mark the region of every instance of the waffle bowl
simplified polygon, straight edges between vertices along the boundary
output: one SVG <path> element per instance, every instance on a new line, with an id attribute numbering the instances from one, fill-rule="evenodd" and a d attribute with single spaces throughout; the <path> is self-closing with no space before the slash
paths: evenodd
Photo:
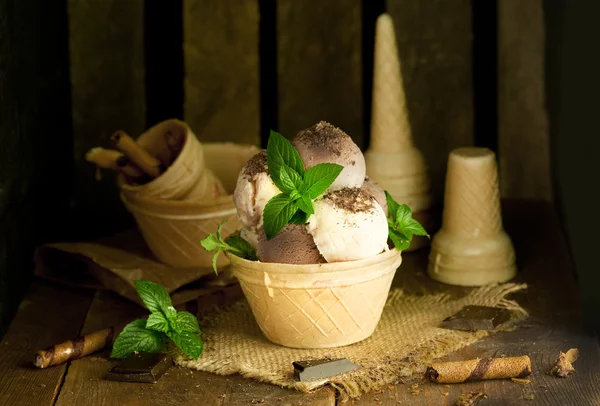
<path id="1" fill-rule="evenodd" d="M 352 261 L 320 264 L 298 265 L 250 261 L 227 253 L 234 276 L 238 279 L 255 319 L 266 338 L 272 342 L 283 346 L 295 348 L 329 348 L 349 345 L 366 339 L 372 335 L 379 322 L 391 285 L 395 273 L 401 263 L 401 253 L 394 248 L 373 257 Z"/>

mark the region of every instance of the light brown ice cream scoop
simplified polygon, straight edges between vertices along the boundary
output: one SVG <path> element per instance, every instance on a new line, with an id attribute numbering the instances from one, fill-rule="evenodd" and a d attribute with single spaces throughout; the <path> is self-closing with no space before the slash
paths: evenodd
<path id="1" fill-rule="evenodd" d="M 291 141 L 292 145 L 296 148 L 304 163 L 306 170 L 321 163 L 335 163 L 344 166 L 344 168 L 338 177 L 329 188 L 329 190 L 337 190 L 346 187 L 361 187 L 366 175 L 366 169 L 365 160 L 361 150 L 345 132 L 325 121 L 321 121 L 315 125 L 299 132 Z"/>
<path id="2" fill-rule="evenodd" d="M 313 264 L 326 262 L 320 253 L 311 234 L 309 234 L 306 225 L 288 224 L 274 237 L 268 241 L 262 228 L 258 235 L 257 252 L 257 256 L 261 262 L 296 264 Z"/>
<path id="3" fill-rule="evenodd" d="M 388 215 L 388 210 L 387 201 L 384 190 L 380 186 L 380 185 L 368 177 L 366 177 L 362 186 L 361 189 L 369 195 L 375 198 L 375 199 L 383 209 L 386 215 Z"/>

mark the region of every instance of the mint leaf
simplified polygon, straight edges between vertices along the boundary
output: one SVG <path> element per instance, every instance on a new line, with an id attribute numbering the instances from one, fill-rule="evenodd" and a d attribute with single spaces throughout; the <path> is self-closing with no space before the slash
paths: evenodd
<path id="1" fill-rule="evenodd" d="M 216 237 L 211 234 L 210 233 L 207 237 L 202 240 L 201 239 L 201 244 L 204 249 L 208 251 L 211 251 L 215 249 L 219 248 L 220 244 Z"/>
<path id="2" fill-rule="evenodd" d="M 176 315 L 176 311 L 172 306 L 171 298 L 166 290 L 159 284 L 145 280 L 137 280 L 135 283 L 136 289 L 140 297 L 148 309 L 153 313 L 162 312 L 164 316 L 168 319 L 174 318 Z"/>
<path id="3" fill-rule="evenodd" d="M 412 218 L 412 213 L 408 205 L 404 204 L 401 205 L 396 202 L 386 190 L 385 192 L 388 209 L 388 234 L 394 245 L 399 251 L 405 250 L 409 247 L 414 235 L 420 235 L 429 237 L 429 235 L 418 221 Z"/>
<path id="4" fill-rule="evenodd" d="M 255 251 L 251 245 L 239 235 L 233 235 L 228 237 L 225 241 L 227 245 L 233 249 L 230 250 L 233 254 L 243 258 L 256 261 L 258 259 Z"/>
<path id="5" fill-rule="evenodd" d="M 295 200 L 295 202 L 299 209 L 304 212 L 308 215 L 314 214 L 314 208 L 311 200 L 306 195 L 302 195 L 299 199 Z"/>
<path id="6" fill-rule="evenodd" d="M 147 323 L 145 319 L 138 319 L 128 324 L 119 335 L 113 344 L 113 348 L 111 354 L 111 358 L 124 358 L 128 355 L 134 352 L 146 352 L 155 353 L 160 352 L 166 347 L 166 338 L 164 333 L 150 330 L 145 327 Z"/>
<path id="7" fill-rule="evenodd" d="M 145 324 L 146 329 L 154 330 L 161 332 L 167 332 L 169 329 L 169 322 L 162 313 L 152 313 L 148 318 L 146 325 Z"/>
<path id="8" fill-rule="evenodd" d="M 283 187 L 282 191 L 286 193 L 290 193 L 295 192 L 302 186 L 302 179 L 300 175 L 293 169 L 288 166 L 285 163 L 281 165 L 280 172 L 280 176 L 281 186 Z"/>
<path id="9" fill-rule="evenodd" d="M 223 240 L 221 236 L 221 232 L 222 228 L 226 222 L 227 221 L 222 221 L 217 228 L 216 235 L 217 241 L 219 242 L 223 242 Z"/>
<path id="10" fill-rule="evenodd" d="M 218 274 L 217 263 L 218 257 L 222 251 L 226 251 L 243 258 L 251 260 L 258 260 L 255 251 L 249 243 L 238 236 L 229 236 L 224 242 L 221 237 L 221 230 L 226 221 L 223 221 L 218 227 L 216 232 L 217 236 L 216 237 L 210 234 L 201 241 L 201 244 L 205 250 L 210 251 L 217 250 L 212 259 L 212 264 L 215 274 Z"/>
<path id="11" fill-rule="evenodd" d="M 394 220 L 396 219 L 395 217 L 398 211 L 399 205 L 397 202 L 396 203 L 390 194 L 389 194 L 387 190 L 386 189 L 385 193 L 389 216 Z"/>
<path id="12" fill-rule="evenodd" d="M 337 178 L 343 169 L 344 167 L 340 165 L 331 163 L 322 163 L 314 166 L 307 171 L 304 177 L 305 188 L 306 190 L 305 194 L 311 199 L 315 199 L 325 192 Z"/>
<path id="13" fill-rule="evenodd" d="M 218 269 L 217 264 L 218 258 L 220 254 L 222 251 L 222 249 L 218 249 L 212 259 L 212 264 L 213 270 L 216 275 L 218 275 Z"/>
<path id="14" fill-rule="evenodd" d="M 285 191 L 285 187 L 281 181 L 281 166 L 285 164 L 298 173 L 301 177 L 305 174 L 304 165 L 298 152 L 288 140 L 280 134 L 271 130 L 267 146 L 267 164 L 269 172 L 274 183 L 280 190 Z"/>
<path id="15" fill-rule="evenodd" d="M 166 335 L 172 340 L 175 345 L 181 349 L 181 351 L 190 356 L 194 359 L 198 359 L 203 351 L 203 343 L 200 337 L 196 333 L 186 332 L 178 333 L 175 331 L 171 331 Z"/>
<path id="16" fill-rule="evenodd" d="M 390 229 L 389 232 L 389 236 L 398 251 L 402 251 L 408 249 L 410 245 L 410 240 L 404 235 L 396 230 Z"/>
<path id="17" fill-rule="evenodd" d="M 298 210 L 294 215 L 289 221 L 290 224 L 294 224 L 303 225 L 307 223 L 309 216 L 308 214 L 301 210 Z"/>
<path id="18" fill-rule="evenodd" d="M 400 231 L 410 239 L 414 235 L 429 236 L 420 223 L 412 218 L 412 213 L 410 209 L 406 204 L 402 204 L 397 208 L 396 212 L 396 216 L 395 223 Z"/>
<path id="19" fill-rule="evenodd" d="M 177 318 L 174 324 L 174 330 L 179 333 L 185 332 L 194 333 L 199 333 L 200 330 L 197 318 L 191 313 L 185 311 L 181 311 L 177 313 Z"/>
<path id="20" fill-rule="evenodd" d="M 295 203 L 291 201 L 287 195 L 282 193 L 272 198 L 265 206 L 263 214 L 263 218 L 264 228 L 267 239 L 271 239 L 281 231 L 297 211 L 298 207 Z"/>

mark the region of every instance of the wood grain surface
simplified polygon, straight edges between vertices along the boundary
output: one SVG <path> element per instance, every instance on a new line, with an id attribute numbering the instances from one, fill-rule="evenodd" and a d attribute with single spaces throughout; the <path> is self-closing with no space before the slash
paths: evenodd
<path id="1" fill-rule="evenodd" d="M 509 198 L 531 198 L 551 201 L 553 192 L 551 174 L 549 125 L 546 107 L 545 82 L 545 33 L 542 0 L 521 1 L 517 0 L 503 0 L 498 2 L 498 133 L 500 183 L 502 196 Z"/>
<path id="2" fill-rule="evenodd" d="M 419 377 L 392 385 L 379 392 L 373 392 L 351 401 L 346 405 L 394 405 L 398 404 L 433 405 L 453 405 L 461 394 L 477 391 L 487 393 L 486 405 L 596 405 L 600 403 L 600 351 L 596 337 L 581 328 L 577 286 L 568 252 L 554 210 L 550 204 L 542 202 L 506 201 L 503 208 L 504 224 L 515 245 L 519 270 L 515 281 L 528 283 L 528 289 L 511 296 L 529 312 L 529 316 L 512 331 L 498 333 L 443 358 L 450 361 L 487 357 L 530 355 L 533 371 L 528 384 L 523 385 L 507 380 L 495 380 L 448 385 L 430 383 Z M 89 308 L 83 328 L 84 333 L 100 329 L 108 325 L 129 320 L 145 313 L 144 309 L 108 291 L 99 291 L 90 306 L 91 298 L 72 289 L 60 289 L 44 285 L 31 290 L 30 302 L 24 302 L 18 316 L 0 347 L 9 346 L 8 351 L 0 352 L 0 372 L 8 367 L 8 373 L 0 374 L 0 384 L 9 389 L 0 393 L 0 400 L 8 399 L 13 404 L 26 404 L 26 389 L 39 388 L 39 404 L 51 405 L 55 386 L 47 390 L 50 385 L 57 385 L 66 369 L 65 365 L 46 370 L 28 370 L 33 348 L 73 337 L 81 324 L 85 310 Z M 103 378 L 116 361 L 107 359 L 108 351 L 71 362 L 57 400 L 59 405 L 107 404 L 189 404 L 228 405 L 261 404 L 269 405 L 296 404 L 336 405 L 335 392 L 327 387 L 309 395 L 233 375 L 225 377 L 174 367 L 156 384 L 132 384 L 107 381 Z M 402 287 L 410 294 L 424 294 L 444 292 L 452 296 L 464 295 L 470 288 L 449 286 L 434 281 L 426 276 L 427 249 L 403 255 L 403 262 L 393 284 Z M 547 374 L 561 351 L 578 348 L 581 356 L 574 364 L 576 372 L 564 380 Z M 39 322 L 41 310 L 57 316 L 53 319 Z M 46 337 L 44 333 L 51 330 L 54 335 Z M 65 308 L 74 315 L 64 315 Z"/>
<path id="3" fill-rule="evenodd" d="M 145 109 L 145 92 L 143 0 L 106 0 L 100 1 L 68 0 L 69 28 L 69 44 L 73 129 L 73 150 L 75 162 L 73 209 L 81 224 L 76 234 L 81 238 L 93 238 L 120 230 L 124 225 L 133 223 L 118 197 L 118 192 L 115 186 L 115 173 L 105 170 L 100 181 L 96 180 L 96 167 L 85 160 L 85 152 L 96 146 L 114 148 L 108 137 L 120 128 L 136 138 L 146 128 Z"/>
<path id="4" fill-rule="evenodd" d="M 52 405 L 58 395 L 63 378 L 69 365 L 65 364 L 45 369 L 37 369 L 32 365 L 36 351 L 44 349 L 52 345 L 66 341 L 79 335 L 94 293 L 90 290 L 79 290 L 64 288 L 41 282 L 37 282 L 32 285 L 28 294 L 21 303 L 19 310 L 0 346 L 0 405 L 18 406 L 23 405 Z"/>
<path id="5" fill-rule="evenodd" d="M 471 2 L 467 0 L 441 0 L 430 3 L 408 0 L 387 0 L 387 11 L 394 21 L 407 99 L 409 118 L 416 146 L 421 150 L 430 169 L 433 195 L 438 203 L 442 202 L 448 153 L 454 148 L 472 145 L 474 140 L 473 136 L 474 118 L 473 113 L 471 11 Z"/>
<path id="6" fill-rule="evenodd" d="M 232 141 L 257 145 L 260 143 L 259 82 L 259 25 L 258 0 L 239 1 L 235 0 L 185 0 L 183 21 L 184 27 L 184 68 L 185 72 L 184 85 L 184 118 L 201 141 Z"/>
<path id="7" fill-rule="evenodd" d="M 511 296 L 529 312 L 529 318 L 521 322 L 516 330 L 498 333 L 448 355 L 440 360 L 455 361 L 478 358 L 529 355 L 532 361 L 531 383 L 524 385 L 507 380 L 494 380 L 447 385 L 430 383 L 423 377 L 395 385 L 377 393 L 368 394 L 348 404 L 353 405 L 379 404 L 384 405 L 408 404 L 413 405 L 454 405 L 462 393 L 483 392 L 489 396 L 482 404 L 497 405 L 600 405 L 600 364 L 600 350 L 597 337 L 581 328 L 580 311 L 576 282 L 564 237 L 561 233 L 558 219 L 551 205 L 538 202 L 510 201 L 504 204 L 504 221 L 506 229 L 515 244 L 519 273 L 515 281 L 528 283 L 528 290 Z M 445 285 L 431 280 L 424 272 L 428 252 L 416 252 L 404 261 L 393 283 L 414 294 L 442 292 L 457 296 L 464 294 L 469 288 Z M 558 357 L 560 351 L 566 352 L 569 348 L 578 348 L 581 356 L 574 364 L 576 372 L 567 378 L 558 378 L 547 374 Z"/>
<path id="8" fill-rule="evenodd" d="M 363 148 L 363 118 L 361 66 L 361 2 L 357 0 L 305 0 L 300 2 L 292 0 L 277 1 L 277 55 L 279 118 L 279 132 L 290 139 L 299 131 L 309 127 L 324 119 L 345 131 L 359 146 Z"/>
<path id="9" fill-rule="evenodd" d="M 174 366 L 155 384 L 124 383 L 105 380 L 106 372 L 118 362 L 108 359 L 109 349 L 102 354 L 72 361 L 56 405 L 88 405 L 91 401 L 95 405 L 112 405 L 116 404 L 137 405 L 246 405 L 250 404 L 279 405 L 304 403 L 318 406 L 335 405 L 335 400 L 333 389 L 322 389 L 309 396 L 290 389 L 286 389 L 245 379 L 240 376 L 220 376 Z M 83 329 L 83 334 L 104 328 L 109 325 L 123 323 L 146 314 L 146 310 L 107 291 L 100 291 L 96 296 L 89 310 Z"/>

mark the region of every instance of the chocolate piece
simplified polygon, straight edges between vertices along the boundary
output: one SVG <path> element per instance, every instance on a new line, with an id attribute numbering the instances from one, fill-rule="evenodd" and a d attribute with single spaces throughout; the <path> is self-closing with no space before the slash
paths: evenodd
<path id="1" fill-rule="evenodd" d="M 510 310 L 492 307 L 478 306 L 466 306 L 456 314 L 445 319 L 442 324 L 443 327 L 448 329 L 472 331 L 483 330 L 492 330 L 510 319 Z"/>
<path id="2" fill-rule="evenodd" d="M 351 362 L 347 358 L 339 359 L 332 360 L 328 359 L 318 360 L 311 360 L 297 361 L 293 362 L 295 376 L 297 380 L 303 381 L 309 381 L 334 376 L 355 370 L 361 367 Z"/>
<path id="3" fill-rule="evenodd" d="M 141 352 L 136 354 L 132 353 L 109 371 L 106 377 L 107 380 L 128 382 L 149 383 L 156 383 L 172 365 L 172 360 L 167 354 L 159 353 L 151 353 Z"/>

